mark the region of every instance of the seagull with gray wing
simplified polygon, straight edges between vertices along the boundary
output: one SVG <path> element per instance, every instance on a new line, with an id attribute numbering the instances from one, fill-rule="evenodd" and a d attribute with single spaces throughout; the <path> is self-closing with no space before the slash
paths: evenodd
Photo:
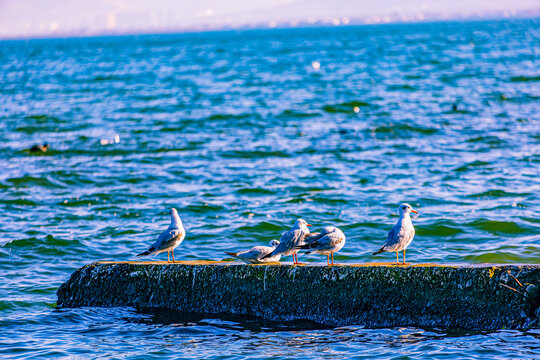
<path id="1" fill-rule="evenodd" d="M 411 213 L 419 214 L 409 204 L 403 203 L 398 208 L 400 216 L 397 222 L 389 232 L 386 241 L 378 251 L 372 254 L 375 255 L 384 252 L 396 252 L 396 261 L 399 265 L 399 251 L 403 251 L 403 264 L 405 264 L 405 251 L 414 238 L 415 230 L 409 214 Z"/>
<path id="2" fill-rule="evenodd" d="M 275 256 L 279 254 L 284 255 L 293 255 L 293 264 L 299 264 L 297 257 L 297 252 L 299 251 L 298 246 L 304 243 L 304 238 L 311 233 L 308 228 L 310 226 L 305 220 L 301 219 L 297 219 L 292 228 L 288 231 L 282 234 L 280 239 L 280 243 L 273 252 L 269 254 L 262 257 L 261 260 L 271 256 Z"/>
<path id="3" fill-rule="evenodd" d="M 333 258 L 333 254 L 341 249 L 345 244 L 346 239 L 344 233 L 336 227 L 332 226 L 327 226 L 322 229 L 320 233 L 314 233 L 306 236 L 304 240 L 305 244 L 297 246 L 298 249 L 307 249 L 306 254 L 315 253 L 325 255 L 327 255 L 327 265 L 334 265 Z M 330 255 L 331 257 L 331 264 L 330 261 Z"/>
<path id="4" fill-rule="evenodd" d="M 279 241 L 275 240 L 271 240 L 268 246 L 257 246 L 253 247 L 249 250 L 238 252 L 225 252 L 226 254 L 237 258 L 249 264 L 257 264 L 273 262 L 277 262 L 281 259 L 281 254 L 263 258 L 265 256 L 273 252 L 278 245 L 279 245 Z"/>
<path id="5" fill-rule="evenodd" d="M 146 256 L 152 254 L 156 255 L 162 252 L 167 251 L 168 258 L 168 262 L 170 262 L 170 253 L 172 253 L 173 263 L 175 262 L 174 255 L 174 249 L 181 244 L 184 239 L 185 235 L 185 230 L 181 220 L 176 209 L 172 207 L 169 213 L 171 219 L 171 223 L 168 228 L 159 237 L 146 251 L 137 255 L 137 257 Z"/>

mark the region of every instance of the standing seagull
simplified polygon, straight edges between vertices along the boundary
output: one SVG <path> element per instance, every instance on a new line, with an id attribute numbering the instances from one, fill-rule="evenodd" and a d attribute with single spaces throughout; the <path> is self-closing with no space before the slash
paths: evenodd
<path id="1" fill-rule="evenodd" d="M 257 246 L 253 247 L 249 250 L 238 252 L 225 252 L 226 254 L 237 258 L 249 264 L 258 264 L 270 262 L 278 262 L 281 257 L 281 253 L 274 256 L 263 258 L 262 257 L 272 253 L 279 244 L 279 241 L 275 240 L 271 240 L 268 246 Z"/>
<path id="2" fill-rule="evenodd" d="M 282 234 L 280 239 L 280 243 L 273 252 L 269 254 L 262 257 L 261 259 L 263 259 L 280 254 L 283 255 L 293 255 L 293 264 L 299 264 L 296 253 L 300 250 L 297 247 L 303 243 L 305 237 L 310 234 L 308 227 L 312 226 L 302 219 L 297 219 L 292 228 L 288 231 Z"/>
<path id="3" fill-rule="evenodd" d="M 404 203 L 399 206 L 399 211 L 400 217 L 388 234 L 386 242 L 382 245 L 381 249 L 373 254 L 373 255 L 385 252 L 396 252 L 396 261 L 399 265 L 399 259 L 398 255 L 399 251 L 403 250 L 403 264 L 405 264 L 405 250 L 414 238 L 415 232 L 409 213 L 411 212 L 418 214 L 409 204 Z"/>
<path id="4" fill-rule="evenodd" d="M 313 233 L 305 238 L 305 244 L 298 246 L 299 249 L 309 249 L 305 254 L 315 253 L 327 255 L 327 265 L 334 265 L 333 258 L 333 254 L 341 249 L 345 244 L 346 239 L 344 233 L 336 227 L 332 226 L 327 226 L 322 229 L 320 233 Z M 330 263 L 330 254 L 332 262 Z"/>
<path id="5" fill-rule="evenodd" d="M 149 249 L 142 253 L 137 255 L 137 257 L 145 256 L 151 254 L 157 255 L 162 252 L 167 251 L 168 257 L 168 262 L 170 262 L 169 253 L 172 252 L 173 263 L 175 262 L 174 255 L 174 249 L 181 244 L 184 239 L 185 235 L 185 230 L 183 226 L 180 218 L 176 209 L 172 208 L 169 212 L 171 219 L 171 223 L 168 229 L 164 231 Z"/>

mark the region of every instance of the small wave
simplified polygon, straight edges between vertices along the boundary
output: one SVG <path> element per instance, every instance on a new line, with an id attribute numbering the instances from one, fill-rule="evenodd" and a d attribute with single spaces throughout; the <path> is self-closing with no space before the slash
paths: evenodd
<path id="1" fill-rule="evenodd" d="M 494 189 L 483 192 L 469 195 L 466 197 L 471 198 L 480 198 L 478 199 L 487 198 L 491 198 L 512 197 L 520 197 L 529 196 L 532 194 L 530 193 L 520 193 L 508 192 L 503 190 L 497 189 Z"/>
<path id="2" fill-rule="evenodd" d="M 237 193 L 243 195 L 275 195 L 276 191 L 271 190 L 262 188 L 244 188 L 236 190 Z"/>
<path id="3" fill-rule="evenodd" d="M 458 167 L 453 170 L 456 172 L 467 172 L 471 170 L 471 169 L 488 166 L 489 165 L 491 165 L 491 163 L 483 161 L 477 160 L 472 162 L 471 162 Z"/>
<path id="4" fill-rule="evenodd" d="M 316 112 L 300 112 L 292 110 L 286 110 L 281 113 L 275 116 L 275 118 L 281 119 L 282 118 L 310 118 L 320 116 L 320 113 Z"/>
<path id="5" fill-rule="evenodd" d="M 287 230 L 285 226 L 266 221 L 262 221 L 254 225 L 245 225 L 237 228 L 236 231 L 243 231 L 252 234 L 257 234 L 266 233 L 270 234 L 275 233 L 278 238 L 281 236 L 281 233 Z"/>
<path id="6" fill-rule="evenodd" d="M 387 86 L 387 90 L 390 91 L 403 91 L 401 90 L 413 91 L 417 90 L 416 88 L 410 85 L 406 84 L 401 84 L 397 85 L 391 85 Z"/>
<path id="7" fill-rule="evenodd" d="M 417 235 L 424 236 L 451 236 L 465 232 L 464 230 L 459 228 L 446 225 L 439 224 L 425 225 L 424 224 L 416 227 L 416 231 Z"/>
<path id="8" fill-rule="evenodd" d="M 39 255 L 48 255 L 63 256 L 63 255 L 76 253 L 81 246 L 81 242 L 75 239 L 71 240 L 59 238 L 52 235 L 47 235 L 43 237 L 31 237 L 14 240 L 4 244 L 3 247 L 14 249 L 32 249 L 32 253 L 34 256 Z"/>
<path id="9" fill-rule="evenodd" d="M 256 159 L 272 157 L 287 158 L 293 157 L 292 155 L 285 151 L 275 151 L 253 150 L 232 150 L 230 151 L 225 151 L 220 154 L 221 157 L 230 159 L 235 158 L 243 158 L 247 159 L 256 158 Z"/>
<path id="10" fill-rule="evenodd" d="M 477 229 L 482 230 L 494 235 L 505 234 L 513 235 L 534 233 L 538 231 L 538 228 L 531 226 L 526 226 L 510 221 L 497 221 L 482 219 L 471 222 L 467 225 Z"/>
<path id="11" fill-rule="evenodd" d="M 393 134 L 397 136 L 402 135 L 408 133 L 419 133 L 427 135 L 431 135 L 437 133 L 438 131 L 437 129 L 418 126 L 413 126 L 406 124 L 389 124 L 387 125 L 383 125 L 368 129 L 369 131 L 374 133 L 381 134 Z"/>
<path id="12" fill-rule="evenodd" d="M 10 183 L 17 188 L 27 188 L 35 186 L 39 186 L 47 188 L 65 188 L 55 181 L 52 181 L 46 177 L 21 176 L 23 177 L 18 177 L 8 178 L 6 181 Z"/>
<path id="13" fill-rule="evenodd" d="M 466 140 L 467 142 L 474 143 L 478 142 L 482 143 L 485 143 L 491 145 L 502 145 L 506 143 L 506 142 L 498 137 L 494 136 L 477 136 L 479 137 L 470 138 Z"/>

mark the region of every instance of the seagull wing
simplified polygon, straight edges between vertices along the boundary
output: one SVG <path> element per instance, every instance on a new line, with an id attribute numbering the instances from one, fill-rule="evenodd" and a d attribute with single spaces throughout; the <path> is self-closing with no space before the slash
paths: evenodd
<path id="1" fill-rule="evenodd" d="M 279 254 L 286 254 L 290 251 L 295 249 L 298 245 L 302 244 L 305 237 L 305 235 L 303 231 L 299 229 L 295 230 L 291 230 L 283 234 L 280 240 L 280 244 L 276 247 L 274 251 L 267 255 L 265 255 L 261 258 L 265 258 Z"/>
<path id="2" fill-rule="evenodd" d="M 306 244 L 310 244 L 315 242 L 322 238 L 325 235 L 322 233 L 311 233 L 305 237 L 304 241 Z"/>
<path id="3" fill-rule="evenodd" d="M 152 246 L 156 250 L 161 250 L 166 249 L 171 247 L 181 238 L 185 235 L 182 229 L 174 228 L 170 228 L 163 232 Z"/>

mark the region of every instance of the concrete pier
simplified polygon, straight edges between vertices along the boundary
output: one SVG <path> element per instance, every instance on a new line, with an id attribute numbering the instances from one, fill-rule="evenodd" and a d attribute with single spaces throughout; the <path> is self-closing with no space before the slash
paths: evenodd
<path id="1" fill-rule="evenodd" d="M 96 262 L 75 271 L 69 280 L 58 289 L 58 307 L 63 308 L 88 306 L 111 307 L 160 308 L 192 313 L 231 314 L 249 315 L 279 321 L 305 319 L 332 326 L 361 325 L 368 327 L 391 327 L 402 326 L 425 327 L 446 327 L 470 329 L 539 328 L 540 302 L 540 265 L 443 266 L 432 264 L 421 264 L 398 266 L 391 264 L 375 264 L 326 266 L 314 265 L 296 266 L 280 264 L 268 265 L 249 265 L 221 262 L 182 262 L 171 264 L 160 262 Z"/>

